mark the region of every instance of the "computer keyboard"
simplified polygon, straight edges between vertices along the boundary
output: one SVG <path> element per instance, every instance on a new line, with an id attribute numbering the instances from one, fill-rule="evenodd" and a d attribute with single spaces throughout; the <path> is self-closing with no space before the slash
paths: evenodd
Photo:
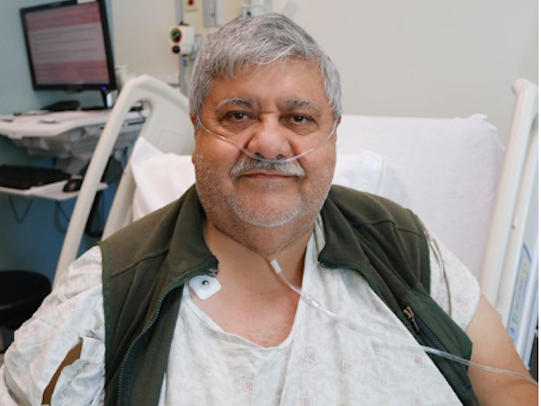
<path id="1" fill-rule="evenodd" d="M 45 185 L 66 180 L 70 178 L 72 175 L 56 169 L 24 166 L 4 165 L 0 165 L 0 187 L 4 187 L 18 189 L 28 189 L 32 187 Z"/>

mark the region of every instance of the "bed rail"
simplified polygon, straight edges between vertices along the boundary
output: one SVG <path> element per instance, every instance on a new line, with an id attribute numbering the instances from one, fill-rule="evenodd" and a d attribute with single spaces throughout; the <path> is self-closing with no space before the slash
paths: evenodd
<path id="1" fill-rule="evenodd" d="M 529 356 L 528 352 L 531 347 L 528 343 L 532 337 L 531 331 L 537 321 L 538 269 L 538 178 L 538 87 L 525 79 L 518 79 L 513 85 L 516 101 L 503 169 L 501 175 L 480 282 L 483 293 L 496 309 L 525 361 Z"/>

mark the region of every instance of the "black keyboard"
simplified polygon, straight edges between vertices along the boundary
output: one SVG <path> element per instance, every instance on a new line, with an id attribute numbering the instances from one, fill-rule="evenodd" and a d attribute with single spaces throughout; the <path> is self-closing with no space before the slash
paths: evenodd
<path id="1" fill-rule="evenodd" d="M 4 187 L 18 189 L 29 189 L 30 187 L 39 186 L 62 181 L 69 179 L 72 175 L 56 169 L 35 167 L 7 165 L 0 165 L 0 187 Z"/>

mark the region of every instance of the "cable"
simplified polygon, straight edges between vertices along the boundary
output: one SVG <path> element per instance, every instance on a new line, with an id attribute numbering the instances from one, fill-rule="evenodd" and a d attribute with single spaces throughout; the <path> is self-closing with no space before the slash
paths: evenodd
<path id="1" fill-rule="evenodd" d="M 356 324 L 361 329 L 371 334 L 386 340 L 391 341 L 404 347 L 416 349 L 420 348 L 425 352 L 457 362 L 461 364 L 486 370 L 491 372 L 509 375 L 523 379 L 537 387 L 538 383 L 531 377 L 527 375 L 513 371 L 507 370 L 485 365 L 470 361 L 444 351 L 439 350 L 434 348 L 422 345 L 414 345 L 382 335 L 367 328 Z M 311 295 L 295 285 L 284 275 L 280 266 L 277 260 L 273 259 L 270 264 L 275 272 L 286 284 L 290 288 L 300 295 L 300 296 L 308 305 L 325 314 L 334 320 L 343 323 L 348 323 L 348 321 L 329 310 L 322 307 L 320 303 L 311 296 Z"/>
<path id="2" fill-rule="evenodd" d="M 55 201 L 57 210 L 55 214 L 55 222 L 57 227 L 61 232 L 65 234 L 67 231 L 67 227 L 63 227 L 60 222 L 60 217 L 59 219 L 58 214 L 59 212 L 69 225 L 71 220 L 70 216 L 67 215 L 59 201 Z"/>
<path id="3" fill-rule="evenodd" d="M 460 363 L 467 366 L 470 366 L 486 370 L 492 372 L 514 376 L 525 380 L 533 384 L 538 388 L 538 382 L 531 377 L 527 375 L 517 372 L 494 367 L 478 363 L 468 360 L 462 358 L 446 352 L 435 349 L 434 348 L 421 345 L 420 348 L 424 350 L 425 352 L 448 359 L 452 361 Z"/>
<path id="4" fill-rule="evenodd" d="M 11 195 L 8 195 L 8 199 L 13 213 L 17 223 L 21 224 L 26 218 L 31 208 L 33 201 L 31 198 L 30 200 L 22 216 L 23 217 L 19 217 Z"/>

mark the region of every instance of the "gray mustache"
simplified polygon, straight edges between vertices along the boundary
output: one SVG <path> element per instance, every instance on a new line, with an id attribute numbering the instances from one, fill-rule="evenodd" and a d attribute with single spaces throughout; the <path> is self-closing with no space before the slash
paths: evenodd
<path id="1" fill-rule="evenodd" d="M 298 161 L 298 160 L 286 162 L 281 162 L 280 160 L 268 161 L 264 161 L 248 158 L 249 159 L 238 160 L 230 171 L 230 176 L 237 176 L 245 172 L 256 170 L 261 170 L 280 174 L 286 176 L 301 177 L 305 177 L 306 173 Z"/>

